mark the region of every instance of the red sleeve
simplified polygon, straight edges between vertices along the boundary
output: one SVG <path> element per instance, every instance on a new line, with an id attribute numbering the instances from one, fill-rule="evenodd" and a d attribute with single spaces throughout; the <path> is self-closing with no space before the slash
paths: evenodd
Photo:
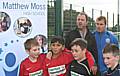
<path id="1" fill-rule="evenodd" d="M 24 76 L 24 66 L 22 62 L 20 65 L 19 76 Z"/>
<path id="2" fill-rule="evenodd" d="M 48 69 L 48 65 L 49 65 L 51 60 L 50 60 L 45 57 L 43 65 L 43 76 L 49 76 Z"/>
<path id="3" fill-rule="evenodd" d="M 94 65 L 94 59 L 91 53 L 87 50 L 86 53 L 86 57 L 88 61 L 88 64 L 90 68 Z"/>
<path id="4" fill-rule="evenodd" d="M 64 53 L 66 54 L 66 57 L 63 58 L 67 61 L 64 62 L 68 63 L 66 65 L 66 70 L 67 70 L 65 74 L 60 76 L 66 76 L 67 72 L 68 72 L 70 63 L 74 60 L 72 53 L 71 54 L 70 50 L 65 49 Z"/>
<path id="5" fill-rule="evenodd" d="M 69 52 L 71 51 L 66 48 L 64 48 L 63 52 Z"/>

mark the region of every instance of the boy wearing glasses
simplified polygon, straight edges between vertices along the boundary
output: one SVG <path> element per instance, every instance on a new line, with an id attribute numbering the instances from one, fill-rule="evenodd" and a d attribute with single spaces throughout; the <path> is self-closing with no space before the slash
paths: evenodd
<path id="1" fill-rule="evenodd" d="M 43 70 L 42 64 L 43 66 L 43 61 L 45 57 L 45 55 L 44 54 L 40 54 L 39 48 L 39 44 L 38 43 L 35 39 L 31 38 L 27 40 L 26 40 L 24 44 L 25 49 L 29 56 L 24 60 L 22 61 L 20 65 L 20 69 L 19 76 L 39 76 L 37 75 L 42 76 L 43 75 L 43 71 L 42 68 Z"/>
<path id="2" fill-rule="evenodd" d="M 103 51 L 103 55 L 104 61 L 106 65 L 108 68 L 108 70 L 104 72 L 104 76 L 120 76 L 120 66 L 119 62 L 120 58 L 120 51 L 118 47 L 114 44 L 107 44 L 104 49 Z"/>

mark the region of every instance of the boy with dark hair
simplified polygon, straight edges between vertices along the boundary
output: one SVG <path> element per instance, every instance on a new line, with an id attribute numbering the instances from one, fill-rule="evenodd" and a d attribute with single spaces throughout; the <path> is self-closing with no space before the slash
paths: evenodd
<path id="1" fill-rule="evenodd" d="M 72 56 L 71 52 L 64 48 L 64 39 L 60 36 L 54 36 L 51 41 L 50 48 L 52 50 L 50 50 L 52 54 L 51 53 L 51 57 L 50 58 L 50 54 L 48 58 L 50 59 L 46 59 L 45 62 L 45 69 L 44 76 L 66 76 L 66 73 L 68 70 L 69 63 L 73 60 L 73 56 Z"/>
<path id="2" fill-rule="evenodd" d="M 120 58 L 120 51 L 118 47 L 114 44 L 107 44 L 103 50 L 103 54 L 104 62 L 108 68 L 108 70 L 104 72 L 104 75 L 102 76 L 120 76 L 120 66 L 119 62 Z"/>
<path id="3" fill-rule="evenodd" d="M 27 40 L 26 40 L 24 44 L 25 49 L 29 56 L 24 60 L 22 61 L 20 65 L 20 69 L 19 76 L 39 76 L 37 75 L 42 76 L 43 76 L 43 66 L 42 68 L 43 64 L 43 61 L 45 57 L 45 55 L 44 54 L 40 54 L 39 49 L 39 45 L 37 41 L 35 39 L 31 38 Z"/>
<path id="4" fill-rule="evenodd" d="M 74 39 L 70 45 L 72 53 L 73 56 L 75 60 L 72 61 L 69 68 L 68 76 L 91 76 L 92 74 L 90 70 L 90 68 L 88 60 L 86 57 L 86 54 L 85 54 L 87 50 L 87 41 L 82 38 L 76 38 L 75 41 Z M 92 62 L 92 65 L 94 65 L 94 61 L 90 61 Z"/>

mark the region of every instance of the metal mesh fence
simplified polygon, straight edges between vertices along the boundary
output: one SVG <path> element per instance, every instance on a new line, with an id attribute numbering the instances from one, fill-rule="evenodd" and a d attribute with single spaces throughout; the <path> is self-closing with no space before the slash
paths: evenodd
<path id="1" fill-rule="evenodd" d="M 105 11 L 99 10 L 101 9 L 87 8 L 85 7 L 80 5 L 74 4 L 64 3 L 63 1 L 63 11 L 62 9 L 63 13 L 63 28 L 61 32 L 63 32 L 63 37 L 66 33 L 67 35 L 67 32 L 75 28 L 76 26 L 76 18 L 78 13 L 82 11 L 84 11 L 88 14 L 89 18 L 93 20 L 93 22 L 89 22 L 90 30 L 93 31 L 95 30 L 95 22 L 96 18 L 100 16 L 101 15 L 105 16 L 107 19 L 107 29 L 111 31 L 113 31 L 117 38 L 119 38 L 118 40 L 120 40 L 120 38 L 118 36 L 120 36 L 120 32 L 119 34 L 120 30 L 119 32 L 120 29 L 117 28 L 117 14 L 113 12 L 107 12 L 107 10 Z M 55 8 L 55 4 L 56 0 L 48 0 L 48 36 L 50 37 L 54 35 L 55 35 L 55 10 L 58 10 L 56 9 Z M 114 27 L 116 28 L 113 28 Z"/>

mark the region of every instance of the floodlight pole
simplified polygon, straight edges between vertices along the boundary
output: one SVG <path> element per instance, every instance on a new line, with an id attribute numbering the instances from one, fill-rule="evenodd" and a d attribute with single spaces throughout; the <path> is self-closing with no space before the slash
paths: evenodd
<path id="1" fill-rule="evenodd" d="M 117 20 L 118 28 L 118 33 L 119 31 L 119 0 L 118 1 L 118 10 L 117 14 L 118 12 L 117 16 Z M 118 41 L 119 39 L 119 32 L 118 34 Z"/>

